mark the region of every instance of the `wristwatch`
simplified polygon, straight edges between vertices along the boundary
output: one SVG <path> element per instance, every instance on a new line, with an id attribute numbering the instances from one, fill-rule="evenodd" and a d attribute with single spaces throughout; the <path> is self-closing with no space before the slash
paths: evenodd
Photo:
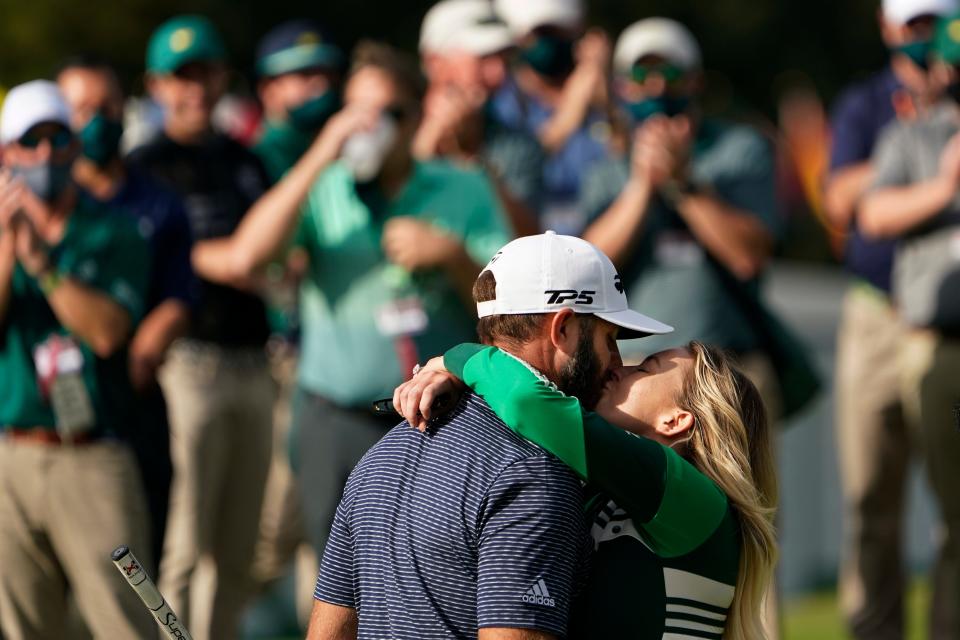
<path id="1" fill-rule="evenodd" d="M 696 195 L 700 190 L 696 184 L 688 180 L 673 180 L 661 186 L 659 192 L 662 198 L 671 206 L 676 209 L 681 203 L 684 198 L 692 195 Z"/>
<path id="2" fill-rule="evenodd" d="M 52 267 L 48 267 L 44 272 L 39 275 L 38 279 L 38 283 L 41 290 L 45 295 L 49 295 L 61 284 L 63 279 L 59 271 Z"/>

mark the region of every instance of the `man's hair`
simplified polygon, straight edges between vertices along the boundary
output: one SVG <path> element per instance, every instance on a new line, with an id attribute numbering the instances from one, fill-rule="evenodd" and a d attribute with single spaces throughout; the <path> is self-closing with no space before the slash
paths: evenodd
<path id="1" fill-rule="evenodd" d="M 486 344 L 505 343 L 515 345 L 522 345 L 534 339 L 541 328 L 546 314 L 505 314 L 488 316 L 478 320 L 477 331 L 480 341 Z M 473 292 L 474 303 L 496 300 L 496 280 L 494 274 L 490 271 L 483 271 L 474 283 Z"/>
<path id="2" fill-rule="evenodd" d="M 419 108 L 422 103 L 426 90 L 426 81 L 415 59 L 408 54 L 387 44 L 370 40 L 362 40 L 355 46 L 347 80 L 363 69 L 373 67 L 387 74 L 393 81 L 399 91 L 405 93 L 407 98 Z"/>

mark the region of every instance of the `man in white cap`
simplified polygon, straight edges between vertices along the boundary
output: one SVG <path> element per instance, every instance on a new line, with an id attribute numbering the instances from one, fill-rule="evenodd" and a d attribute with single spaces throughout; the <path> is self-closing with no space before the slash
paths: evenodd
<path id="1" fill-rule="evenodd" d="M 55 83 L 37 80 L 11 89 L 0 113 L 0 140 L 4 169 L 0 176 L 0 453 L 0 634 L 9 640 L 63 638 L 67 591 L 73 593 L 82 616 L 95 637 L 133 639 L 156 637 L 156 624 L 110 561 L 111 550 L 126 543 L 150 563 L 147 509 L 133 453 L 126 440 L 136 416 L 125 345 L 144 310 L 150 266 L 150 249 L 131 219 L 80 197 L 70 175 L 81 145 L 70 129 L 70 112 Z"/>
<path id="2" fill-rule="evenodd" d="M 751 127 L 702 118 L 697 102 L 702 88 L 701 55 L 696 40 L 682 24 L 663 18 L 650 18 L 629 26 L 618 39 L 614 55 L 614 88 L 633 123 L 631 157 L 601 164 L 587 177 L 582 207 L 592 221 L 583 236 L 600 248 L 623 270 L 624 284 L 636 304 L 660 317 L 678 319 L 677 333 L 669 337 L 654 337 L 640 345 L 647 353 L 695 339 L 737 353 L 746 369 L 765 369 L 766 360 L 753 323 L 732 288 L 751 288 L 770 255 L 778 229 L 772 146 Z M 759 389 L 770 388 L 758 371 L 753 371 Z M 626 360 L 641 354 L 628 349 Z"/>
<path id="3" fill-rule="evenodd" d="M 544 169 L 544 200 L 540 215 L 540 227 L 577 235 L 582 229 L 584 221 L 577 204 L 583 176 L 591 165 L 607 156 L 610 128 L 606 116 L 607 96 L 607 72 L 610 54 L 609 40 L 601 30 L 590 30 L 584 36 L 584 10 L 581 0 L 495 0 L 494 5 L 498 14 L 508 25 L 518 47 L 518 63 L 511 76 L 492 101 L 490 111 L 492 117 L 508 127 L 526 131 L 539 140 L 548 156 Z"/>
<path id="4" fill-rule="evenodd" d="M 499 20 L 488 0 L 443 0 L 426 12 L 421 29 L 420 50 L 429 85 L 424 101 L 424 116 L 414 142 L 414 154 L 420 158 L 444 157 L 458 163 L 482 168 L 491 177 L 517 236 L 538 233 L 537 216 L 542 200 L 544 154 L 535 138 L 522 130 L 504 127 L 489 116 L 490 99 L 505 82 L 507 75 L 506 55 L 513 47 L 512 34 L 504 23 Z"/>
<path id="5" fill-rule="evenodd" d="M 845 298 L 837 340 L 836 387 L 836 423 L 844 505 L 844 537 L 839 584 L 841 608 L 851 634 L 858 639 L 896 639 L 904 637 L 904 601 L 905 585 L 902 522 L 910 457 L 916 448 L 904 417 L 903 367 L 898 355 L 907 333 L 891 299 L 891 277 L 898 238 L 881 238 L 865 234 L 856 210 L 876 174 L 871 158 L 881 131 L 896 120 L 914 120 L 927 111 L 939 90 L 928 80 L 928 55 L 935 17 L 957 9 L 956 0 L 884 0 L 878 16 L 882 38 L 892 54 L 885 69 L 845 89 L 834 106 L 831 119 L 832 145 L 824 202 L 834 228 L 846 232 L 845 263 L 854 280 Z"/>
<path id="6" fill-rule="evenodd" d="M 321 566 L 309 640 L 360 637 L 420 638 L 435 637 L 541 640 L 566 636 L 568 614 L 586 549 L 579 482 L 555 458 L 513 436 L 480 397 L 468 392 L 453 411 L 436 419 L 439 427 L 422 434 L 404 422 L 389 432 L 361 461 L 347 483 Z M 517 239 L 500 249 L 477 279 L 473 291 L 480 320 L 477 329 L 483 340 L 516 356 L 589 408 L 597 404 L 607 369 L 620 363 L 616 340 L 671 331 L 670 327 L 629 309 L 615 266 L 595 247 L 582 239 L 549 233 Z"/>

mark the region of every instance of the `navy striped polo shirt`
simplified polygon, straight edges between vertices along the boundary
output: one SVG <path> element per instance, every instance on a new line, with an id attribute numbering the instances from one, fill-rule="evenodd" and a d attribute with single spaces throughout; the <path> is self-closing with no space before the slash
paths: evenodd
<path id="1" fill-rule="evenodd" d="M 512 433 L 478 396 L 466 393 L 457 407 L 424 435 L 404 422 L 393 429 L 365 455 L 348 480 L 325 551 L 315 592 L 316 599 L 358 610 L 359 638 L 475 638 L 480 627 L 530 628 L 565 636 L 571 600 L 581 579 L 590 547 L 584 524 L 581 483 L 567 467 L 535 445 Z"/>

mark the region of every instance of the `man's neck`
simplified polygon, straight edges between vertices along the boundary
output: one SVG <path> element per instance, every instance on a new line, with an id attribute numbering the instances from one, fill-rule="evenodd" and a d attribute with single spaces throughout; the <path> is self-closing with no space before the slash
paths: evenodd
<path id="1" fill-rule="evenodd" d="M 191 146 L 200 144 L 212 131 L 208 124 L 206 128 L 199 129 L 183 126 L 173 120 L 168 120 L 165 125 L 164 130 L 166 136 L 176 143 L 185 146 Z"/>
<path id="2" fill-rule="evenodd" d="M 414 161 L 412 157 L 409 153 L 405 153 L 401 156 L 396 158 L 388 158 L 384 165 L 382 170 L 377 179 L 377 183 L 381 191 L 389 198 L 395 197 L 400 191 L 409 179 L 414 167 Z"/>
<path id="3" fill-rule="evenodd" d="M 73 176 L 78 185 L 83 188 L 98 200 L 103 202 L 111 200 L 119 191 L 126 176 L 126 172 L 122 162 L 119 158 L 112 159 L 106 167 L 100 167 L 94 162 L 81 158 L 74 163 Z"/>
<path id="4" fill-rule="evenodd" d="M 550 345 L 537 340 L 520 345 L 511 342 L 501 341 L 495 341 L 493 346 L 520 359 L 538 371 L 556 385 L 557 380 L 553 368 Z"/>

